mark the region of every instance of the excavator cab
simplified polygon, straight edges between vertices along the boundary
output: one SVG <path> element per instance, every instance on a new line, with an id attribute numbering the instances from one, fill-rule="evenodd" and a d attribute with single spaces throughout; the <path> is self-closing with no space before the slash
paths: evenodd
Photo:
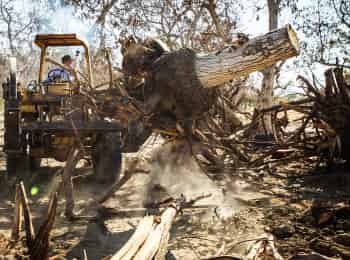
<path id="1" fill-rule="evenodd" d="M 68 94 L 72 91 L 79 91 L 79 87 L 77 84 L 78 80 L 86 85 L 92 86 L 93 84 L 91 69 L 91 64 L 89 50 L 88 46 L 74 34 L 66 34 L 62 35 L 52 34 L 47 34 L 45 35 L 37 35 L 34 42 L 41 50 L 40 62 L 38 78 L 38 82 L 42 83 L 50 87 L 47 87 L 48 93 L 63 95 Z M 69 81 L 65 80 L 58 80 L 54 82 L 47 82 L 47 75 L 51 66 L 52 69 L 52 66 L 67 71 L 73 79 Z M 68 67 L 63 64 L 53 56 L 55 53 L 61 56 L 68 53 L 72 53 L 72 48 L 74 48 L 76 55 L 75 66 L 71 67 Z M 81 52 L 83 56 L 82 62 L 79 60 Z M 84 71 L 79 70 L 84 67 Z"/>

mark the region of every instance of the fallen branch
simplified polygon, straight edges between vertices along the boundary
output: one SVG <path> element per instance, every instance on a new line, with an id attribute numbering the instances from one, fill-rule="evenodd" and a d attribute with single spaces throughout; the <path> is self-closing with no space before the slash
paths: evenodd
<path id="1" fill-rule="evenodd" d="M 16 242 L 19 238 L 19 233 L 21 230 L 22 216 L 21 212 L 23 208 L 24 227 L 26 234 L 26 241 L 30 258 L 30 260 L 44 260 L 48 259 L 49 247 L 50 233 L 52 229 L 55 218 L 57 206 L 57 192 L 54 192 L 50 199 L 48 206 L 47 211 L 44 217 L 44 220 L 39 229 L 38 233 L 35 236 L 32 218 L 26 192 L 24 186 L 22 182 L 16 186 L 16 203 L 14 220 L 12 233 L 12 237 Z"/>
<path id="2" fill-rule="evenodd" d="M 57 193 L 54 193 L 51 197 L 51 198 L 48 205 L 48 209 L 43 223 L 40 227 L 38 233 L 35 238 L 33 245 L 29 250 L 29 253 L 31 257 L 31 260 L 39 260 L 46 259 L 48 258 L 49 244 L 49 236 L 52 229 L 55 218 L 57 206 Z"/>
<path id="3" fill-rule="evenodd" d="M 187 207 L 197 201 L 208 196 L 200 196 L 187 202 L 184 196 L 182 196 L 165 209 L 160 217 L 151 216 L 147 216 L 142 219 L 131 238 L 128 241 L 116 254 L 112 256 L 111 260 L 127 260 L 131 259 L 136 260 L 149 260 L 153 259 L 157 260 L 164 259 L 167 252 L 167 247 L 170 235 L 170 230 L 173 222 L 177 214 L 182 208 Z"/>
<path id="4" fill-rule="evenodd" d="M 34 228 L 32 221 L 32 217 L 29 205 L 27 196 L 23 182 L 20 182 L 19 187 L 20 187 L 21 199 L 21 204 L 23 208 L 24 224 L 24 226 L 26 234 L 26 241 L 28 248 L 31 248 L 33 245 L 35 235 Z"/>
<path id="5" fill-rule="evenodd" d="M 142 245 L 149 235 L 154 227 L 154 217 L 152 216 L 147 216 L 142 219 L 137 228 L 132 236 L 124 246 L 119 250 L 117 254 L 116 254 L 110 259 L 113 260 L 119 260 L 124 259 L 122 260 L 132 259 L 134 255 L 135 255 L 137 251 Z"/>
<path id="6" fill-rule="evenodd" d="M 274 245 L 274 240 L 272 236 L 273 235 L 267 235 L 267 236 L 258 240 L 254 243 L 251 246 L 248 253 L 245 258 L 247 260 L 283 260 L 283 258 L 278 252 Z"/>
<path id="7" fill-rule="evenodd" d="M 15 210 L 14 214 L 12 230 L 11 235 L 11 239 L 14 239 L 12 240 L 17 241 L 19 238 L 19 233 L 22 227 L 23 207 L 22 209 L 21 198 L 21 191 L 20 184 L 18 184 L 16 185 L 15 204 Z"/>

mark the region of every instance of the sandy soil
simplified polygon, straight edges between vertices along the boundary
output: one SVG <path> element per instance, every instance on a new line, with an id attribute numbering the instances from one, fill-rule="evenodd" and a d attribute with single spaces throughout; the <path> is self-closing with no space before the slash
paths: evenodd
<path id="1" fill-rule="evenodd" d="M 216 184 L 198 172 L 193 172 L 191 176 L 161 176 L 168 180 L 178 179 L 176 183 L 166 192 L 151 188 L 154 183 L 163 182 L 151 174 L 136 174 L 110 199 L 105 203 L 103 208 L 99 211 L 88 205 L 109 186 L 94 183 L 80 178 L 75 182 L 76 188 L 77 211 L 83 215 L 92 215 L 99 214 L 99 220 L 68 222 L 62 214 L 65 200 L 60 201 L 59 211 L 61 214 L 57 217 L 52 235 L 52 255 L 60 254 L 64 255 L 69 259 L 82 257 L 85 249 L 89 259 L 100 259 L 117 251 L 129 238 L 140 219 L 149 212 L 159 214 L 158 210 L 148 209 L 143 206 L 149 202 L 158 202 L 171 195 L 175 197 L 184 194 L 188 199 L 198 195 L 212 193 L 211 197 L 200 202 L 195 209 L 184 209 L 174 225 L 170 247 L 172 255 L 179 259 L 196 259 L 200 256 L 207 257 L 217 254 L 220 248 L 227 245 L 243 240 L 256 238 L 265 232 L 261 224 L 263 216 L 256 208 L 247 206 L 250 199 L 256 199 L 265 197 L 265 195 L 255 192 L 251 192 L 246 188 L 240 188 L 249 184 L 241 182 L 229 184 L 233 192 L 222 193 L 222 184 Z M 27 190 L 34 186 L 40 189 L 36 196 L 30 196 L 32 210 L 36 225 L 40 225 L 40 220 L 48 201 L 48 195 L 57 182 L 54 174 L 58 167 L 53 167 L 54 162 L 49 162 L 51 167 L 45 167 L 33 176 L 31 184 L 27 184 Z M 13 190 L 3 190 L 0 205 L 0 230 L 6 237 L 10 237 L 11 219 L 13 212 Z M 247 245 L 243 244 L 235 248 L 234 252 L 244 254 Z M 77 174 L 87 174 L 91 172 L 91 168 L 81 168 L 77 170 Z M 1 162 L 5 161 L 2 156 Z"/>
<path id="2" fill-rule="evenodd" d="M 144 207 L 146 203 L 160 201 L 170 195 L 176 197 L 182 194 L 189 198 L 209 193 L 213 196 L 199 202 L 196 208 L 185 209 L 178 216 L 172 228 L 168 259 L 204 259 L 211 256 L 227 254 L 232 255 L 245 255 L 250 244 L 266 233 L 274 233 L 279 251 L 284 257 L 288 258 L 299 253 L 309 253 L 315 251 L 336 258 L 342 254 L 343 259 L 349 259 L 350 251 L 348 240 L 338 243 L 337 236 L 342 235 L 350 235 L 350 214 L 339 217 L 321 225 L 315 224 L 317 216 L 307 214 L 315 203 L 327 203 L 327 209 L 337 206 L 348 208 L 350 197 L 350 176 L 348 170 L 335 170 L 315 169 L 313 160 L 299 163 L 291 163 L 278 168 L 268 167 L 258 170 L 238 169 L 234 172 L 224 173 L 214 182 L 191 166 L 185 165 L 176 172 L 137 173 L 100 208 L 93 206 L 92 201 L 109 187 L 106 185 L 98 184 L 82 177 L 75 180 L 77 209 L 83 215 L 99 215 L 97 220 L 81 220 L 73 222 L 67 221 L 63 215 L 64 199 L 60 199 L 58 214 L 52 234 L 51 255 L 61 255 L 67 259 L 82 259 L 85 250 L 89 259 L 101 259 L 118 251 L 132 234 L 140 219 L 148 213 L 159 214 L 159 210 Z M 39 224 L 48 201 L 48 196 L 57 182 L 56 172 L 61 165 L 52 160 L 43 161 L 41 170 L 33 174 L 26 185 L 29 191 L 33 185 L 39 189 L 39 193 L 30 197 L 35 227 Z M 12 219 L 14 195 L 12 190 L 2 182 L 0 193 L 0 256 L 19 252 L 19 248 L 12 249 L 6 244 L 9 237 Z M 342 252 L 319 249 L 314 239 L 325 239 L 336 242 L 344 248 Z M 5 156 L 0 153 L 0 180 L 5 172 Z M 92 168 L 80 166 L 75 175 L 91 174 Z M 155 183 L 166 187 L 166 191 L 154 188 Z M 140 156 L 140 153 L 128 156 Z"/>

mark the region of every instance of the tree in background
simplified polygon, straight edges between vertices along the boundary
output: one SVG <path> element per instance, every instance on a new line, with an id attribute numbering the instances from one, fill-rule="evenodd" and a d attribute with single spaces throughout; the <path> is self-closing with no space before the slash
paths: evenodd
<path id="1" fill-rule="evenodd" d="M 30 74 L 33 74 L 33 65 L 36 61 L 35 56 L 36 52 L 33 46 L 34 35 L 42 30 L 48 24 L 48 5 L 38 0 L 32 1 L 0 0 L 0 32 L 1 52 L 3 71 L 7 71 L 6 60 L 7 55 L 16 56 L 18 61 L 18 72 L 22 78 L 28 78 Z"/>
<path id="2" fill-rule="evenodd" d="M 216 49 L 224 44 L 224 42 L 229 42 L 234 34 L 239 16 L 238 11 L 242 8 L 241 4 L 233 0 L 224 0 L 220 1 L 208 0 L 166 0 L 162 1 L 156 0 L 145 1 L 139 0 L 111 0 L 107 1 L 91 0 L 67 0 L 66 4 L 72 4 L 79 10 L 82 17 L 94 20 L 97 25 L 108 34 L 112 34 L 117 39 L 130 35 L 141 38 L 150 37 L 156 37 L 160 38 L 168 44 L 170 48 L 189 47 L 199 51 L 207 51 Z"/>
<path id="3" fill-rule="evenodd" d="M 284 10 L 291 13 L 293 18 L 292 23 L 298 30 L 302 46 L 301 56 L 296 61 L 296 69 L 305 68 L 316 68 L 318 63 L 329 66 L 336 65 L 343 65 L 349 68 L 350 62 L 349 56 L 350 52 L 350 2 L 345 0 L 320 0 L 312 1 L 290 0 L 267 0 L 267 5 L 269 26 L 269 30 L 275 30 L 278 26 L 280 13 Z M 283 63 L 268 68 L 262 72 L 263 78 L 261 90 L 262 94 L 258 103 L 261 108 L 269 107 L 273 105 L 274 89 Z M 272 135 L 274 126 L 270 115 L 264 117 L 264 130 L 267 134 Z"/>
<path id="4" fill-rule="evenodd" d="M 273 106 L 274 88 L 276 78 L 277 70 L 276 64 L 271 66 L 272 67 L 266 68 L 263 72 L 262 70 L 263 77 L 261 89 L 261 97 L 258 102 L 259 102 L 259 108 L 267 108 Z M 268 14 L 268 20 L 269 32 L 278 28 L 278 16 L 279 18 L 281 0 L 267 0 Z M 273 125 L 272 118 L 270 114 L 266 114 L 263 118 L 262 127 L 265 133 L 269 136 L 273 137 Z"/>
<path id="5" fill-rule="evenodd" d="M 295 23 L 298 29 L 303 32 L 305 36 L 302 39 L 302 44 L 303 50 L 301 60 L 305 62 L 310 66 L 316 62 L 325 65 L 344 65 L 350 68 L 350 1 L 344 0 L 317 0 L 315 1 L 292 1 L 289 3 L 292 13 L 295 17 Z"/>

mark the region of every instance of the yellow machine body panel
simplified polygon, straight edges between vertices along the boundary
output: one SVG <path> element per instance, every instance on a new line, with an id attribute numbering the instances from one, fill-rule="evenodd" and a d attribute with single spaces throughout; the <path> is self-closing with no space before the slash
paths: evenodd
<path id="1" fill-rule="evenodd" d="M 50 94 L 54 95 L 63 96 L 70 95 L 72 92 L 70 84 L 67 82 L 65 83 L 51 83 L 47 88 L 47 93 Z"/>
<path id="2" fill-rule="evenodd" d="M 33 113 L 37 112 L 35 105 L 20 105 L 20 111 L 26 113 Z"/>
<path id="3" fill-rule="evenodd" d="M 78 45 L 85 46 L 85 42 L 77 38 L 76 34 L 40 34 L 36 36 L 34 43 L 41 48 L 44 48 L 48 46 L 80 46 Z"/>
<path id="4" fill-rule="evenodd" d="M 33 113 L 37 112 L 36 106 L 29 103 L 28 101 L 28 97 L 32 94 L 28 92 L 28 90 L 22 87 L 22 88 L 18 89 L 20 90 L 21 97 L 20 110 L 22 112 L 29 113 Z"/>
<path id="5" fill-rule="evenodd" d="M 56 146 L 57 145 L 73 145 L 74 143 L 74 137 L 64 136 L 56 136 L 52 138 L 52 144 Z"/>

